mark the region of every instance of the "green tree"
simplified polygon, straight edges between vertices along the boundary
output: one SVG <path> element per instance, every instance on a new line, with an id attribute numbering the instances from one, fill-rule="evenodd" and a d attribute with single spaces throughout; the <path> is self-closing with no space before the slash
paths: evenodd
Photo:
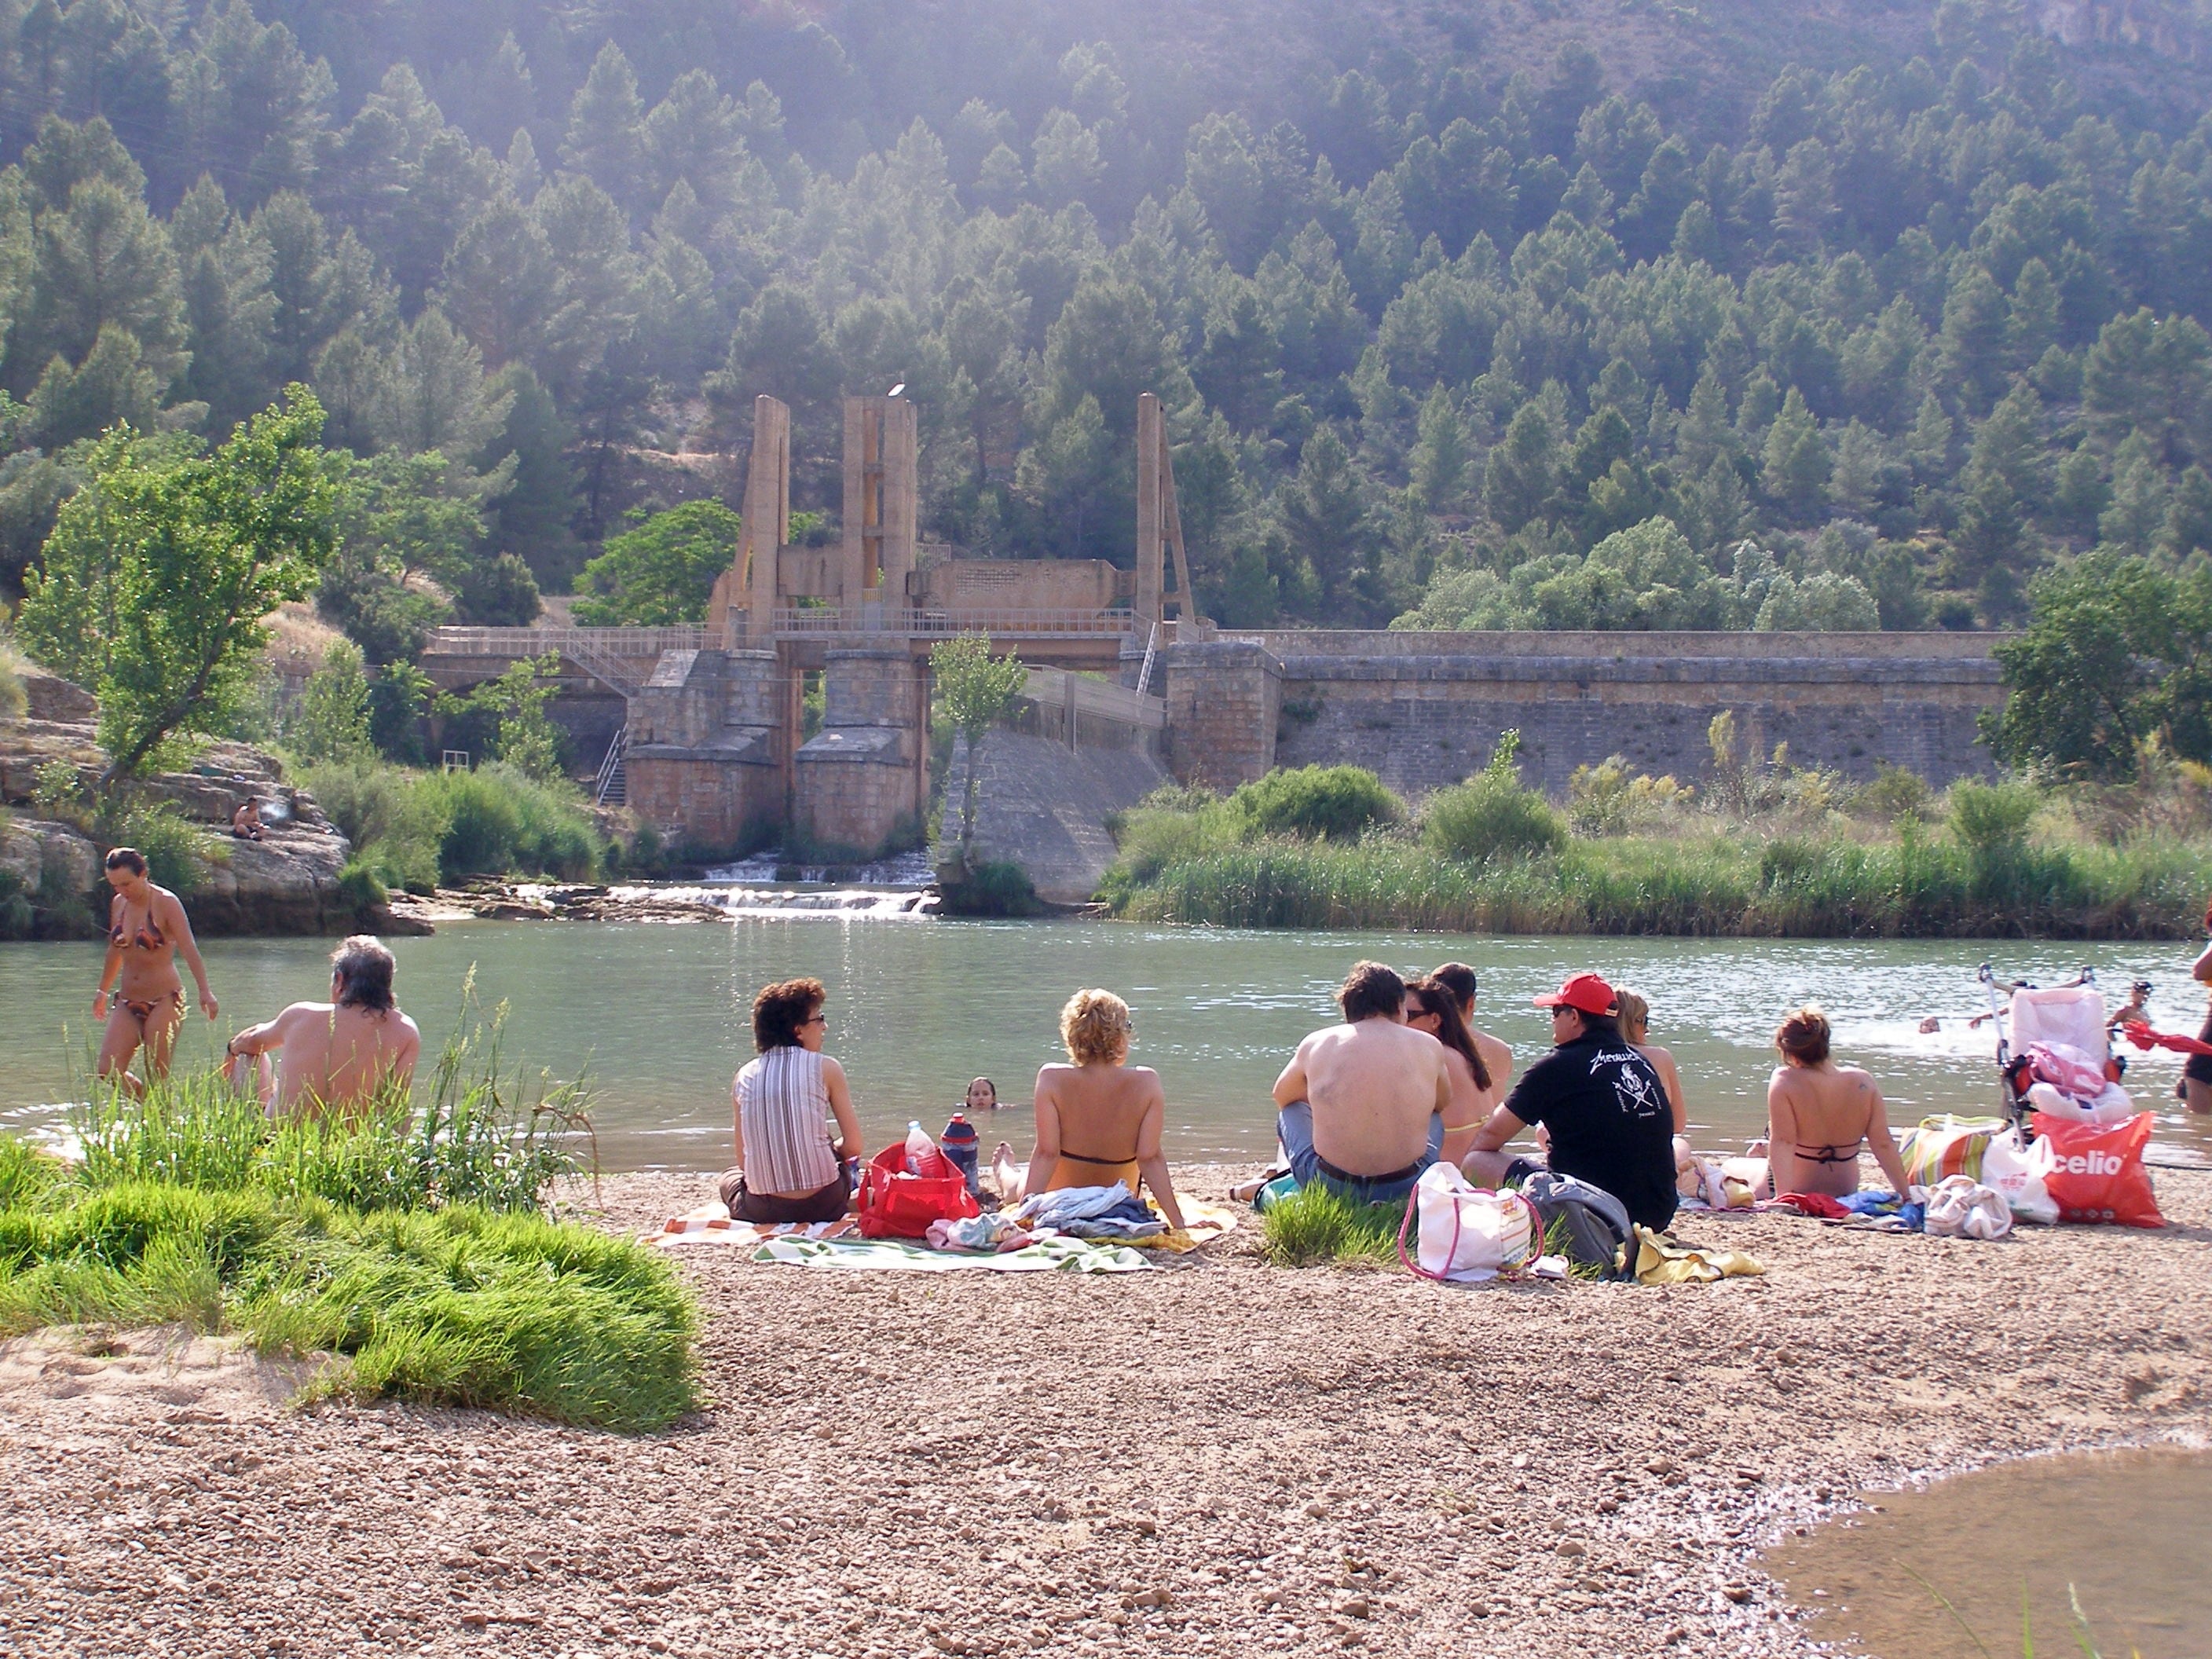
<path id="1" fill-rule="evenodd" d="M 2047 765 L 2100 778 L 2130 775 L 2141 740 L 2155 735 L 2178 757 L 2212 762 L 2212 569 L 2173 574 L 2147 560 L 2098 551 L 2043 574 L 2030 587 L 2033 617 L 2024 635 L 1995 647 L 2008 692 L 2003 707 L 1981 719 L 1985 737 L 1999 758 L 2014 766 Z"/>
<path id="2" fill-rule="evenodd" d="M 1801 392 L 1793 385 L 1765 437 L 1762 483 L 1766 494 L 1794 520 L 1800 523 L 1815 522 L 1823 514 L 1832 465 L 1832 456 Z"/>
<path id="3" fill-rule="evenodd" d="M 1276 508 L 1281 532 L 1294 566 L 1311 574 L 1318 614 L 1355 625 L 1374 625 L 1388 617 L 1380 587 L 1379 544 L 1365 483 L 1347 447 L 1332 427 L 1322 427 L 1306 442 L 1297 474 L 1279 492 Z"/>
<path id="4" fill-rule="evenodd" d="M 269 638 L 264 619 L 279 603 L 304 597 L 336 545 L 342 463 L 318 446 L 323 410 L 306 387 L 288 387 L 285 405 L 258 415 L 211 454 L 149 459 L 122 428 L 103 440 L 90 459 L 88 484 L 63 507 L 38 570 L 28 578 L 20 627 L 34 653 L 99 693 L 100 741 L 110 755 L 107 779 L 134 775 L 178 738 L 225 730 L 252 682 L 253 658 Z"/>
<path id="5" fill-rule="evenodd" d="M 1483 495 L 1492 518 L 1509 534 L 1535 519 L 1552 494 L 1555 469 L 1554 455 L 1564 438 L 1550 412 L 1539 400 L 1531 399 L 1516 410 L 1501 441 L 1492 451 L 1486 465 Z"/>
<path id="6" fill-rule="evenodd" d="M 497 759 L 533 778 L 548 781 L 561 776 L 561 736 L 545 713 L 546 706 L 558 694 L 559 654 L 552 653 L 516 661 L 495 678 L 482 684 L 463 695 L 439 694 L 434 706 L 436 713 L 448 717 L 489 717 L 494 723 L 493 750 Z"/>
<path id="7" fill-rule="evenodd" d="M 360 648 L 343 640 L 327 648 L 321 665 L 309 676 L 285 733 L 288 746 L 302 762 L 348 761 L 367 757 L 373 753 L 370 684 Z"/>
<path id="8" fill-rule="evenodd" d="M 973 844 L 980 749 L 984 735 L 1027 685 L 1027 669 L 1016 656 L 994 657 L 987 634 L 965 632 L 932 647 L 931 665 L 939 698 L 956 730 L 967 742 L 967 760 L 963 778 L 959 848 L 963 868 L 973 868 Z"/>
<path id="9" fill-rule="evenodd" d="M 1423 404 L 1418 421 L 1418 438 L 1409 465 L 1411 487 L 1425 508 L 1432 513 L 1449 511 L 1462 501 L 1468 481 L 1469 462 L 1468 435 L 1456 402 L 1443 385 L 1437 385 Z"/>
<path id="10" fill-rule="evenodd" d="M 655 514 L 634 514 L 635 527 L 608 540 L 603 553 L 586 564 L 577 583 L 576 619 L 586 626 L 665 626 L 702 622 L 715 580 L 733 565 L 741 528 L 740 517 L 716 501 L 693 501 Z"/>

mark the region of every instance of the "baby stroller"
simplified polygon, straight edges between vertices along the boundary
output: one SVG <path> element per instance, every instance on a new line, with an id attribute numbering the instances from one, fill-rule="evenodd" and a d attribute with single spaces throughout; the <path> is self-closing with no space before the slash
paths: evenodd
<path id="1" fill-rule="evenodd" d="M 1986 994 L 1996 1036 L 1996 1057 L 2003 1115 L 2008 1123 L 2018 1127 L 2024 1140 L 2033 1137 L 2032 1116 L 2039 1110 L 2085 1121 L 2113 1121 L 2131 1112 L 2124 1091 L 2107 1075 L 2111 1058 L 2106 1006 L 2092 969 L 2084 966 L 2075 979 L 2056 987 L 2040 988 L 2027 981 L 2000 981 L 1986 962 L 1976 975 Z M 2045 1054 L 2040 1067 L 2029 1051 L 2040 1046 Z"/>

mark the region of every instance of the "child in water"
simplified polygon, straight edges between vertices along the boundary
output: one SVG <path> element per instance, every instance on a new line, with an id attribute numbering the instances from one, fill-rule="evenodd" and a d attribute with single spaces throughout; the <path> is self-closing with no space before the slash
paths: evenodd
<path id="1" fill-rule="evenodd" d="M 1000 1104 L 994 1085 L 989 1079 L 979 1077 L 973 1079 L 966 1089 L 963 1110 L 970 1113 L 998 1110 Z"/>

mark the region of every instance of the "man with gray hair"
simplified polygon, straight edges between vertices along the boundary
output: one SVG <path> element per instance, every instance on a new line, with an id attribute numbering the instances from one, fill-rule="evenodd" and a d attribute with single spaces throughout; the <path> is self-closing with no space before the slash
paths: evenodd
<path id="1" fill-rule="evenodd" d="M 225 1078 L 234 1081 L 240 1060 L 256 1060 L 264 1108 L 270 1116 L 351 1115 L 367 1109 L 388 1089 L 403 1097 L 410 1086 L 422 1044 L 418 1027 L 399 1010 L 393 994 L 394 957 L 380 939 L 366 935 L 347 938 L 333 954 L 331 1001 L 293 1003 L 271 1020 L 239 1033 L 226 1048 Z"/>

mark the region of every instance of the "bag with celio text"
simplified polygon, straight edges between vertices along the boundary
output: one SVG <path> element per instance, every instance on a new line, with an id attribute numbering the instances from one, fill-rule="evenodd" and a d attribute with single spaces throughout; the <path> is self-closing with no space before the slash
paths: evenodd
<path id="1" fill-rule="evenodd" d="M 2050 1142 L 2049 1164 L 2043 1175 L 2044 1185 L 2063 1221 L 2158 1228 L 2165 1225 L 2142 1155 L 2155 1121 L 2151 1113 L 2138 1114 L 2125 1123 L 2102 1127 L 2070 1121 L 2038 1111 L 2031 1122 L 2038 1139 Z"/>

